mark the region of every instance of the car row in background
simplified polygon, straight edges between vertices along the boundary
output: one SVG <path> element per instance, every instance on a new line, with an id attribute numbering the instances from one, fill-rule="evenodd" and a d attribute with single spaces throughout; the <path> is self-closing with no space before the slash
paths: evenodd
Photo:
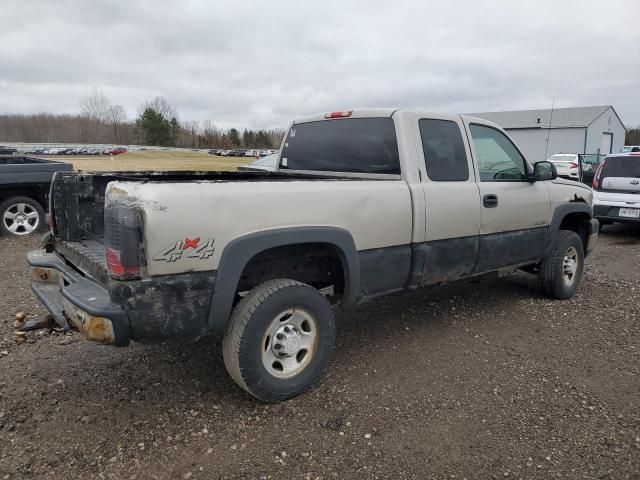
<path id="1" fill-rule="evenodd" d="M 221 156 L 244 157 L 263 157 L 269 155 L 275 154 L 278 150 L 266 149 L 213 149 L 208 151 L 209 154 L 214 155 Z"/>
<path id="2" fill-rule="evenodd" d="M 24 151 L 23 154 L 42 155 L 118 155 L 127 152 L 127 149 L 123 147 L 116 147 L 114 148 L 36 148 Z"/>

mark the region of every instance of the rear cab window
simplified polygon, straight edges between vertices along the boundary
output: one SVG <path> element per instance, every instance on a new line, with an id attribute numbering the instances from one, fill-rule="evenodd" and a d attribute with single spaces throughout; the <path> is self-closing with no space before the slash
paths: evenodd
<path id="1" fill-rule="evenodd" d="M 400 174 L 400 165 L 396 133 L 393 118 L 346 118 L 311 122 L 292 125 L 284 142 L 280 160 L 280 169 L 373 174 Z"/>
<path id="2" fill-rule="evenodd" d="M 419 119 L 419 126 L 427 174 L 431 181 L 465 181 L 469 179 L 469 166 L 464 144 L 460 129 L 457 123 L 449 120 L 429 119 Z"/>

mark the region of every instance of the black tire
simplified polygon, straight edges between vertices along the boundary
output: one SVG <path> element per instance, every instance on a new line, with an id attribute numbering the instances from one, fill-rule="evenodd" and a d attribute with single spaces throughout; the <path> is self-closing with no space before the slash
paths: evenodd
<path id="1" fill-rule="evenodd" d="M 581 240 L 576 232 L 564 230 L 560 230 L 555 239 L 549 256 L 541 263 L 538 274 L 538 282 L 543 293 L 552 298 L 559 299 L 566 299 L 571 298 L 575 294 L 580 283 L 584 267 L 584 248 Z M 565 273 L 565 257 L 569 259 L 574 258 L 576 262 L 574 274 Z"/>
<path id="2" fill-rule="evenodd" d="M 42 231 L 46 226 L 45 215 L 45 211 L 38 201 L 28 197 L 16 196 L 5 200 L 0 205 L 0 235 L 11 236 L 21 236 Z M 37 213 L 37 218 L 25 219 L 28 224 L 19 225 L 13 221 L 5 217 L 5 214 L 16 214 L 16 205 L 27 205 L 26 210 Z M 10 228 L 16 226 L 15 231 Z"/>
<path id="3" fill-rule="evenodd" d="M 278 279 L 265 282 L 251 290 L 240 302 L 233 311 L 230 323 L 223 340 L 223 357 L 228 373 L 239 386 L 258 399 L 267 402 L 278 402 L 297 396 L 312 387 L 321 377 L 328 363 L 335 341 L 335 321 L 330 305 L 318 290 L 308 285 L 288 279 Z M 286 378 L 278 378 L 267 370 L 263 358 L 268 353 L 273 342 L 277 342 L 274 335 L 267 335 L 274 324 L 286 326 L 289 318 L 283 313 L 291 309 L 299 309 L 312 316 L 315 332 L 312 352 L 305 366 L 293 376 Z"/>

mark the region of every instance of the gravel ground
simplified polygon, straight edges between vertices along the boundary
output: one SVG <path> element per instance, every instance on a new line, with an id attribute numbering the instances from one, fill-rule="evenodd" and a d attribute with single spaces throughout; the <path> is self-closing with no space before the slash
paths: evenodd
<path id="1" fill-rule="evenodd" d="M 35 478 L 197 479 L 202 478 L 389 478 L 460 479 L 511 478 L 640 479 L 640 229 L 610 226 L 600 238 L 599 248 L 591 258 L 579 294 L 570 301 L 551 301 L 537 294 L 534 278 L 525 274 L 429 289 L 390 297 L 339 314 L 337 347 L 325 381 L 309 393 L 278 405 L 259 404 L 234 385 L 224 370 L 219 339 L 114 348 L 90 343 L 79 336 L 45 332 L 30 335 L 26 343 L 15 344 L 11 323 L 17 310 L 34 317 L 44 314 L 28 287 L 24 254 L 37 245 L 37 238 L 0 239 L 0 479 Z"/>

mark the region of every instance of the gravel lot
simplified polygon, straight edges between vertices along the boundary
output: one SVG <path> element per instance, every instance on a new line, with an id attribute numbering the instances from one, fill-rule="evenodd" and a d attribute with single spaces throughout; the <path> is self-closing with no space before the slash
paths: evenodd
<path id="1" fill-rule="evenodd" d="M 473 283 L 463 283 L 386 298 L 339 314 L 337 347 L 326 380 L 310 393 L 278 405 L 264 405 L 253 400 L 233 384 L 224 370 L 219 339 L 114 348 L 90 343 L 79 336 L 45 332 L 31 334 L 26 344 L 15 344 L 11 324 L 17 310 L 36 317 L 44 313 L 28 287 L 24 254 L 37 245 L 37 238 L 0 239 L 0 479 L 33 478 L 199 479 L 204 478 L 393 478 L 463 479 L 508 478 L 640 479 L 640 230 L 627 227 L 608 227 L 590 261 L 579 293 L 572 301 L 551 301 L 537 294 L 534 278 L 524 274 Z"/>

